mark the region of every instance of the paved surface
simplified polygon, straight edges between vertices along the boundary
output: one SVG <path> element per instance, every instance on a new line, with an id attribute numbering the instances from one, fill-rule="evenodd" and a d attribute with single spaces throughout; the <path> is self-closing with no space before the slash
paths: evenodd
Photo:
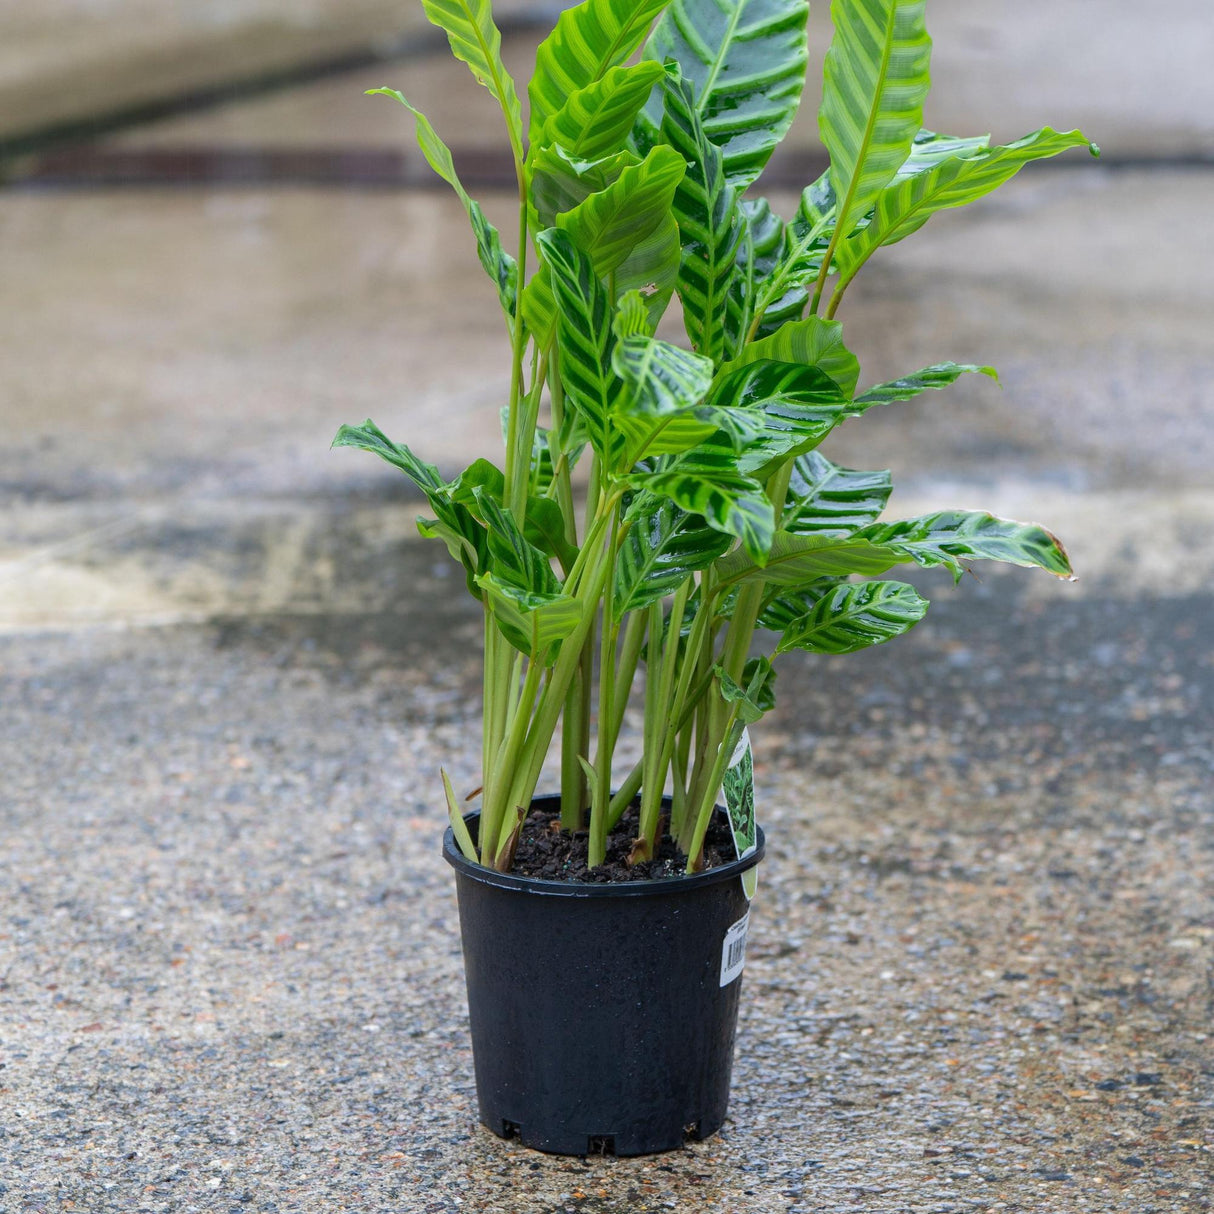
<path id="1" fill-rule="evenodd" d="M 458 210 L 441 196 L 279 191 L 0 195 L 0 418 L 0 1167 L 0 1212 L 647 1214 L 887 1214 L 986 1211 L 1188 1214 L 1214 1207 L 1213 576 L 1210 284 L 1192 236 L 1206 225 L 1210 182 L 1202 171 L 1111 172 L 1097 167 L 1036 172 L 974 212 L 941 217 L 870 270 L 844 312 L 871 381 L 945 357 L 995 362 L 1004 376 L 882 412 L 832 438 L 828 453 L 852 465 L 895 468 L 898 513 L 954 503 L 1039 519 L 1066 538 L 1082 580 L 1071 586 L 1021 571 L 919 581 L 935 602 L 929 621 L 894 646 L 839 661 L 793 659 L 781 675 L 779 707 L 757 734 L 761 810 L 771 842 L 756 906 L 730 1120 L 715 1140 L 653 1160 L 555 1160 L 504 1144 L 476 1126 L 454 899 L 439 847 L 438 764 L 466 789 L 476 784 L 477 619 L 441 552 L 414 537 L 415 503 L 368 457 L 325 449 L 338 423 L 371 415 L 447 468 L 496 446 L 503 337 Z M 1168 148 L 1201 144 L 1175 107 L 1191 81 L 1179 72 L 1135 118 Z M 1099 117 L 1133 134 L 1117 107 L 1096 34 L 1074 72 L 1099 75 Z M 1141 63 L 1196 53 L 1178 17 L 1142 39 Z M 1085 118 L 1052 68 L 1059 102 L 1035 120 Z M 998 39 L 1045 39 L 1044 22 L 1022 22 Z M 1050 17 L 1074 44 L 1080 7 Z"/>

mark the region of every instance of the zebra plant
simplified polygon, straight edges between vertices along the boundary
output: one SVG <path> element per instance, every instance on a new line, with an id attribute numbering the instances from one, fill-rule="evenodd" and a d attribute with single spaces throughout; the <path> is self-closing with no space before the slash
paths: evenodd
<path id="1" fill-rule="evenodd" d="M 818 127 L 831 163 L 787 220 L 749 192 L 796 114 L 806 73 L 808 0 L 589 0 L 565 10 L 538 50 L 525 123 L 517 89 L 503 65 L 489 0 L 421 0 L 429 19 L 447 32 L 453 52 L 500 103 L 518 180 L 519 221 L 513 254 L 459 182 L 448 147 L 400 91 L 378 88 L 411 110 L 421 151 L 467 209 L 479 258 L 496 289 L 512 354 L 502 467 L 480 458 L 451 480 L 368 422 L 341 428 L 334 445 L 368 449 L 404 471 L 430 504 L 420 532 L 444 541 L 485 613 L 483 766 L 478 840 L 473 841 L 443 775 L 454 834 L 468 859 L 508 871 L 522 824 L 560 727 L 561 825 L 588 832 L 589 864 L 603 862 L 607 837 L 639 794 L 640 814 L 632 858 L 650 859 L 665 828 L 684 851 L 689 873 L 702 867 L 705 833 L 741 732 L 774 704 L 775 661 L 792 649 L 842 655 L 898 637 L 922 619 L 929 604 L 912 586 L 884 576 L 897 565 L 941 566 L 959 578 L 971 560 L 993 559 L 1072 576 L 1063 545 L 1043 528 L 961 510 L 882 522 L 890 475 L 835 465 L 818 448 L 840 422 L 993 368 L 945 362 L 866 388 L 837 316 L 848 286 L 874 252 L 911 234 L 937 212 L 976 201 L 1031 161 L 1090 144 L 1083 134 L 1042 128 L 1007 146 L 922 129 L 931 48 L 921 0 L 834 0 Z M 643 759 L 621 779 L 612 764 L 631 693 L 644 705 Z M 656 335 L 673 295 L 679 296 L 687 346 Z"/>

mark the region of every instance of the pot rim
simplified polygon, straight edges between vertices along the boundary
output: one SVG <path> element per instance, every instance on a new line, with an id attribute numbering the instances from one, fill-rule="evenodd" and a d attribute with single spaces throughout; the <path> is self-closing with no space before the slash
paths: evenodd
<path id="1" fill-rule="evenodd" d="M 765 834 L 757 824 L 755 849 L 743 859 L 736 859 L 701 873 L 625 882 L 603 883 L 574 882 L 535 878 L 501 872 L 467 861 L 455 842 L 453 830 L 448 826 L 443 837 L 443 857 L 460 875 L 483 884 L 503 889 L 513 889 L 539 896 L 589 898 L 663 896 L 680 891 L 698 889 L 737 877 L 757 865 L 765 855 Z M 560 799 L 555 795 L 535 796 L 532 807 Z M 479 810 L 464 815 L 464 819 L 471 827 L 479 818 Z M 717 811 L 726 812 L 720 805 Z"/>

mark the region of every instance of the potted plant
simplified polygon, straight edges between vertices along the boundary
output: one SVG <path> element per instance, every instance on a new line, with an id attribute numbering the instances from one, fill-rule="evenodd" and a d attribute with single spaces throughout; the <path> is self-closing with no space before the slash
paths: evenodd
<path id="1" fill-rule="evenodd" d="M 481 1118 L 494 1131 L 550 1151 L 646 1153 L 714 1132 L 724 1118 L 749 894 L 763 839 L 754 824 L 746 728 L 773 706 L 777 658 L 791 650 L 840 655 L 896 638 L 921 620 L 929 604 L 912 586 L 885 576 L 895 565 L 941 566 L 959 579 L 970 560 L 994 559 L 1072 576 L 1064 547 L 1043 528 L 961 509 L 883 522 L 890 473 L 838 467 L 818 447 L 841 422 L 993 368 L 944 362 L 865 389 L 838 315 L 849 285 L 874 253 L 916 231 L 934 214 L 985 196 L 1030 161 L 1089 144 L 1081 133 L 1042 129 L 1006 146 L 922 129 L 930 55 L 923 0 L 834 0 L 819 127 L 831 163 L 787 221 L 749 191 L 795 116 L 806 71 L 806 0 L 589 0 L 566 10 L 538 49 L 526 123 L 487 0 L 422 0 L 457 55 L 500 103 L 519 184 L 518 232 L 512 252 L 459 182 L 450 153 L 426 118 L 397 90 L 381 89 L 411 110 L 421 151 L 466 207 L 479 258 L 497 290 L 511 352 L 502 465 L 478 458 L 452 480 L 368 422 L 341 428 L 335 444 L 371 450 L 406 473 L 430 505 L 420 533 L 444 541 L 485 613 L 481 805 L 466 821 L 446 773 L 447 858 L 456 867 Z M 613 764 L 630 696 L 643 707 L 642 758 L 626 773 Z M 676 294 L 688 343 L 655 335 Z M 560 794 L 536 797 L 547 758 L 559 752 Z"/>

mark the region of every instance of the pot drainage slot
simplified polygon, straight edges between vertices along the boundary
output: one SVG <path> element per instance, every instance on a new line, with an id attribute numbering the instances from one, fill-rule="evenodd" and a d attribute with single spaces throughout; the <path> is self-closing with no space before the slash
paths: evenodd
<path id="1" fill-rule="evenodd" d="M 702 1141 L 702 1136 L 700 1130 L 700 1122 L 698 1121 L 684 1127 L 684 1136 L 686 1141 Z"/>
<path id="2" fill-rule="evenodd" d="M 587 1154 L 605 1156 L 615 1154 L 615 1142 L 614 1135 L 604 1135 L 600 1136 L 589 1136 Z"/>
<path id="3" fill-rule="evenodd" d="M 518 1139 L 521 1135 L 521 1129 L 519 1123 L 503 1119 L 501 1123 L 501 1137 L 507 1139 Z"/>

